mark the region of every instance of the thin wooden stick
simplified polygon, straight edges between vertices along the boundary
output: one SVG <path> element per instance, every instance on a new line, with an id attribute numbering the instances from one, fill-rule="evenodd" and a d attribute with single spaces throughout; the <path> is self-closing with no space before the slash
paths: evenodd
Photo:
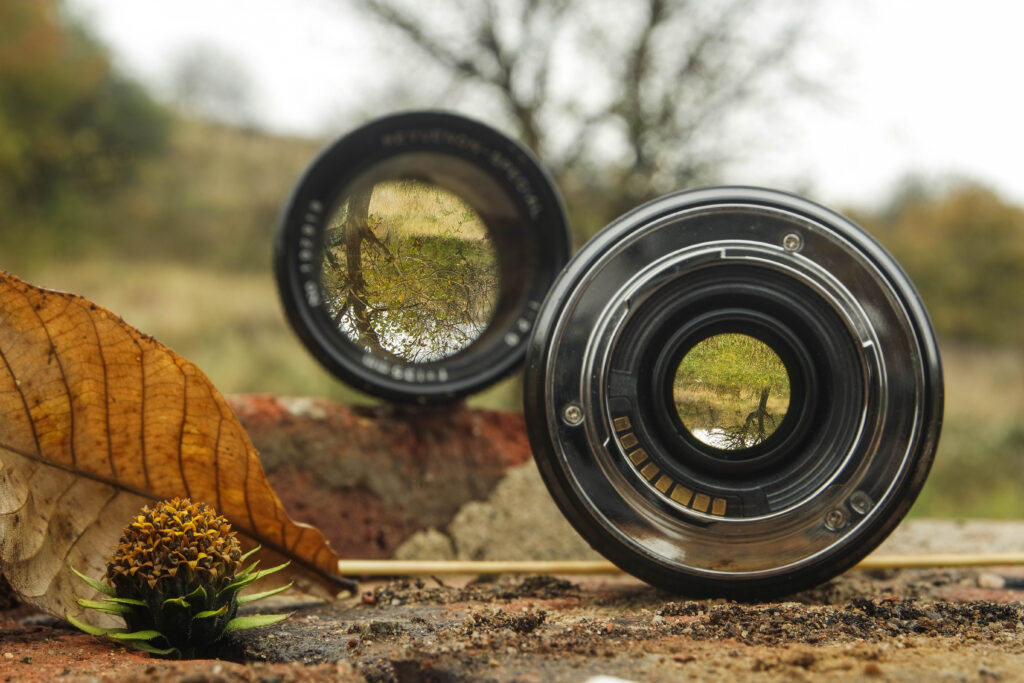
<path id="1" fill-rule="evenodd" d="M 344 576 L 425 576 L 493 574 L 613 575 L 625 573 L 613 564 L 606 561 L 443 561 L 421 560 L 408 561 L 394 560 L 341 560 L 338 568 Z M 855 565 L 854 569 L 869 570 L 956 567 L 1024 566 L 1024 553 L 988 553 L 984 554 L 939 554 L 871 555 Z"/>
<path id="2" fill-rule="evenodd" d="M 443 561 L 421 560 L 406 561 L 396 560 L 341 560 L 338 565 L 342 574 L 352 576 L 422 576 L 445 575 L 502 574 L 623 574 L 622 570 L 608 561 Z"/>
<path id="3" fill-rule="evenodd" d="M 1024 565 L 1024 553 L 959 553 L 884 555 L 870 555 L 855 566 L 856 569 L 871 570 L 923 568 L 1014 566 Z"/>

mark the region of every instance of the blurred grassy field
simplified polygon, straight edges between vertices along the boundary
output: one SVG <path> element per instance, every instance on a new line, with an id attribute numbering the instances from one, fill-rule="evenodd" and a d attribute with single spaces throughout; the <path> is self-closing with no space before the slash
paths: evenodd
<path id="1" fill-rule="evenodd" d="M 287 325 L 268 262 L 264 272 L 242 272 L 184 263 L 160 261 L 146 262 L 87 260 L 81 262 L 41 267 L 22 277 L 37 285 L 78 293 L 120 315 L 126 322 L 151 335 L 198 365 L 223 393 L 265 393 L 286 396 L 324 396 L 344 402 L 369 403 L 374 400 L 337 381 L 308 354 Z M 518 388 L 510 380 L 472 399 L 475 406 L 518 409 Z"/>
<path id="2" fill-rule="evenodd" d="M 334 380 L 304 350 L 284 321 L 270 268 L 271 248 L 276 215 L 299 174 L 321 145 L 317 142 L 269 137 L 210 124 L 186 121 L 177 126 L 169 156 L 144 168 L 139 183 L 108 204 L 82 214 L 71 238 L 66 231 L 57 243 L 45 234 L 0 235 L 0 267 L 36 284 L 79 293 L 116 312 L 132 324 L 160 340 L 200 366 L 223 392 L 326 396 L 340 401 L 365 402 L 371 400 Z M 1013 518 L 1024 517 L 1024 497 L 1019 494 L 1024 475 L 1024 350 L 1018 347 L 942 346 L 946 377 L 946 416 L 943 438 L 933 472 L 912 514 L 920 516 Z M 475 406 L 519 409 L 519 386 L 514 378 L 470 400 Z"/>
<path id="3" fill-rule="evenodd" d="M 464 240 L 481 241 L 488 239 L 488 233 L 480 218 L 470 206 L 456 195 L 432 184 L 410 180 L 375 183 L 368 213 L 379 217 L 384 226 L 391 226 L 402 235 L 454 236 Z"/>
<path id="4" fill-rule="evenodd" d="M 945 418 L 940 446 L 931 475 L 912 513 L 917 516 L 954 517 L 1024 518 L 1024 497 L 1021 492 L 1024 481 L 1024 349 L 1018 347 L 995 349 L 971 348 L 953 345 L 940 345 L 944 366 L 946 391 Z"/>

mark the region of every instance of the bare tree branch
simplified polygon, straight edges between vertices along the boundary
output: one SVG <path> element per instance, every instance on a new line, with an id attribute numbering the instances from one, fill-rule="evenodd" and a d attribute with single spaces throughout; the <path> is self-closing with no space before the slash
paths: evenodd
<path id="1" fill-rule="evenodd" d="M 455 13 L 448 4 L 406 0 L 358 0 L 359 6 L 451 78 L 461 81 L 464 93 L 482 94 L 497 104 L 521 141 L 535 151 L 561 182 L 588 174 L 587 186 L 597 189 L 609 211 L 712 175 L 731 151 L 725 130 L 734 112 L 769 106 L 787 96 L 805 96 L 814 86 L 795 71 L 794 64 L 809 27 L 806 5 L 753 0 L 724 0 L 712 4 L 688 0 L 649 0 L 633 3 L 569 0 L 479 0 L 463 3 Z"/>

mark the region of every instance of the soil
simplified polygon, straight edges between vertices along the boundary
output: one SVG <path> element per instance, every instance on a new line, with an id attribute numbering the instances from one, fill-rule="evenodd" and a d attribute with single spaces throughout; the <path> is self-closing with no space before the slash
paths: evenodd
<path id="1" fill-rule="evenodd" d="M 0 681 L 98 681 L 109 680 L 285 682 L 303 680 L 382 681 L 573 681 L 622 679 L 639 681 L 698 680 L 873 680 L 1024 681 L 1024 570 L 995 570 L 851 572 L 823 586 L 771 603 L 741 603 L 718 600 L 689 600 L 649 587 L 631 578 L 479 577 L 444 582 L 434 579 L 363 584 L 361 594 L 331 603 L 276 603 L 263 609 L 293 611 L 291 619 L 271 627 L 228 635 L 213 659 L 173 662 L 153 659 L 98 638 L 87 636 L 23 606 L 0 612 Z"/>
<path id="2" fill-rule="evenodd" d="M 283 683 L 289 681 L 578 681 L 761 680 L 1024 681 L 1024 567 L 976 570 L 852 571 L 818 588 L 774 602 L 693 601 L 655 589 L 631 578 L 493 577 L 363 583 L 359 594 L 327 604 L 277 596 L 254 604 L 270 612 L 290 611 L 292 618 L 273 626 L 229 635 L 206 660 L 163 661 L 84 633 L 16 601 L 0 579 L 0 683 L 126 681 Z M 559 514 L 530 460 L 521 416 L 460 408 L 407 414 L 398 408 L 352 408 L 318 400 L 249 396 L 231 400 L 261 453 L 274 487 L 295 516 L 324 528 L 342 557 L 457 557 L 465 559 L 569 559 L 592 553 Z M 880 549 L 880 553 L 1008 551 L 1024 547 L 1024 523 L 919 521 L 905 522 Z"/>

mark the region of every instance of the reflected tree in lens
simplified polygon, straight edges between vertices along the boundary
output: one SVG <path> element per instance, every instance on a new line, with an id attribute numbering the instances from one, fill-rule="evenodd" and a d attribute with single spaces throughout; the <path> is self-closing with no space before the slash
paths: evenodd
<path id="1" fill-rule="evenodd" d="M 352 188 L 333 215 L 326 229 L 321 284 L 329 312 L 339 327 L 353 342 L 374 354 L 395 361 L 429 362 L 453 355 L 473 342 L 485 329 L 495 308 L 498 286 L 496 256 L 486 227 L 473 209 L 459 197 L 432 184 L 411 180 L 397 180 Z"/>
<path id="2" fill-rule="evenodd" d="M 723 450 L 739 450 L 755 446 L 771 436 L 788 411 L 790 391 L 789 377 L 784 364 L 771 347 L 757 339 L 743 334 L 719 334 L 703 340 L 690 349 L 677 368 L 673 385 L 673 397 L 679 417 L 688 430 L 703 443 Z"/>

